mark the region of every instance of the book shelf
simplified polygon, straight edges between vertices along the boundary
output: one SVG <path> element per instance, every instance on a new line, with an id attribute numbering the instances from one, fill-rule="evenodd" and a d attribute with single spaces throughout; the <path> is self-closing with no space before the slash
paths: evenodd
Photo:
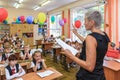
<path id="1" fill-rule="evenodd" d="M 10 33 L 10 29 L 9 24 L 0 24 L 0 38 L 2 38 L 3 37 L 5 33 Z"/>

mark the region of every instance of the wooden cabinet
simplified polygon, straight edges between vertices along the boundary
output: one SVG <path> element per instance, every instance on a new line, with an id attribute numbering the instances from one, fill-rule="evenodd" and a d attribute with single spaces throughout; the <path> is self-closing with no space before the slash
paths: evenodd
<path id="1" fill-rule="evenodd" d="M 10 29 L 9 24 L 0 24 L 0 37 L 1 39 L 4 35 L 6 33 L 4 32 L 9 33 Z"/>
<path id="2" fill-rule="evenodd" d="M 34 25 L 32 24 L 10 24 L 10 35 L 14 34 L 18 34 L 18 37 L 22 38 L 24 40 L 25 44 L 29 44 L 30 46 L 34 45 L 34 37 L 36 37 L 32 34 L 34 34 Z"/>

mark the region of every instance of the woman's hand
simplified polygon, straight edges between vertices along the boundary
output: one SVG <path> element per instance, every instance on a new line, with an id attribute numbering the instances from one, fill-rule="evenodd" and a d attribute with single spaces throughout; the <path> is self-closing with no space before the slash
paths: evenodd
<path id="1" fill-rule="evenodd" d="M 72 32 L 75 34 L 79 34 L 77 32 L 77 30 L 73 24 L 72 23 L 73 28 Z"/>

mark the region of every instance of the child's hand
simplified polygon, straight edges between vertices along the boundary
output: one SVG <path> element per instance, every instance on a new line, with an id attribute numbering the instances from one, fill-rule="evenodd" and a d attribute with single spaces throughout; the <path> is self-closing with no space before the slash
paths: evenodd
<path id="1" fill-rule="evenodd" d="M 20 68 L 18 73 L 20 74 L 22 72 L 22 68 Z"/>
<path id="2" fill-rule="evenodd" d="M 5 61 L 2 61 L 2 64 L 5 64 Z"/>
<path id="3" fill-rule="evenodd" d="M 38 60 L 37 63 L 40 63 L 41 61 L 42 60 Z"/>

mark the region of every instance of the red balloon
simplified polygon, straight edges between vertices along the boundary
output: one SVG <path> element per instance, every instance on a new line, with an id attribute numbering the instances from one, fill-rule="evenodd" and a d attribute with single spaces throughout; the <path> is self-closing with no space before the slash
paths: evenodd
<path id="1" fill-rule="evenodd" d="M 64 21 L 65 24 L 67 21 L 67 19 L 66 18 L 63 19 Z"/>
<path id="2" fill-rule="evenodd" d="M 76 28 L 80 28 L 81 24 L 81 22 L 82 21 L 79 20 L 75 21 L 75 26 Z"/>
<path id="3" fill-rule="evenodd" d="M 25 21 L 25 17 L 24 16 L 20 16 L 20 21 L 23 23 Z"/>
<path id="4" fill-rule="evenodd" d="M 6 9 L 2 8 L 0 8 L 0 22 L 2 22 L 8 17 L 8 13 Z"/>

